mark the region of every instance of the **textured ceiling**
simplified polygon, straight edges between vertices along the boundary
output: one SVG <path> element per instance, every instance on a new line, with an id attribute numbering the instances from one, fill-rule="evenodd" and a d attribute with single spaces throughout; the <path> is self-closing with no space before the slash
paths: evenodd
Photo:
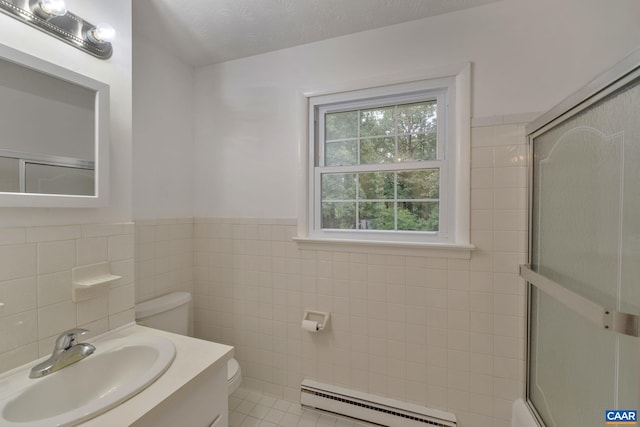
<path id="1" fill-rule="evenodd" d="M 358 32 L 451 12 L 495 2 L 499 0 L 133 0 L 133 21 L 134 31 L 166 47 L 186 63 L 196 66 L 221 62 Z"/>

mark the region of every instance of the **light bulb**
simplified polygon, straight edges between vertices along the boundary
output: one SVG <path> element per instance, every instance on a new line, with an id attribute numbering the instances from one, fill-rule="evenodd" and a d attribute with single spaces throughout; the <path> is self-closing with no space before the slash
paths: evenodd
<path id="1" fill-rule="evenodd" d="M 111 42 L 115 37 L 116 32 L 114 28 L 110 25 L 105 23 L 100 23 L 95 27 L 87 31 L 87 38 L 91 41 L 99 44 Z"/>
<path id="2" fill-rule="evenodd" d="M 39 5 L 39 9 L 45 14 L 49 16 L 62 16 L 67 13 L 67 9 L 64 0 L 40 0 Z"/>

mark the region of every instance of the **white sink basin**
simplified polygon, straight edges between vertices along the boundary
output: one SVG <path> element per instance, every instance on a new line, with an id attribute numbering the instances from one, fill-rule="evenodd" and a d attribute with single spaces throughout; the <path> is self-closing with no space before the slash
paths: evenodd
<path id="1" fill-rule="evenodd" d="M 162 337 L 145 337 L 143 338 L 120 338 L 94 343 L 96 350 L 93 355 L 40 379 L 28 379 L 29 369 L 34 363 L 16 372 L 11 373 L 10 377 L 0 382 L 0 388 L 10 387 L 11 393 L 0 396 L 0 426 L 47 427 L 74 425 L 91 418 L 110 409 L 141 391 L 152 383 L 166 371 L 175 357 L 175 348 L 172 342 Z"/>

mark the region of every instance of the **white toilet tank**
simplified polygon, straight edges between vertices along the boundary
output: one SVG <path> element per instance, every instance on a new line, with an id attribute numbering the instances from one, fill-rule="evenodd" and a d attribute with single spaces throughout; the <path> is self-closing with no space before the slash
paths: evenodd
<path id="1" fill-rule="evenodd" d="M 137 304 L 135 310 L 137 323 L 144 326 L 184 335 L 188 335 L 189 329 L 189 304 L 191 300 L 191 294 L 187 292 L 175 292 Z"/>
<path id="2" fill-rule="evenodd" d="M 175 292 L 137 304 L 135 310 L 137 323 L 144 326 L 188 336 L 190 304 L 192 298 L 190 293 L 186 292 Z M 239 386 L 242 380 L 241 368 L 237 361 L 232 358 L 227 362 L 227 386 L 229 395 L 235 391 Z"/>

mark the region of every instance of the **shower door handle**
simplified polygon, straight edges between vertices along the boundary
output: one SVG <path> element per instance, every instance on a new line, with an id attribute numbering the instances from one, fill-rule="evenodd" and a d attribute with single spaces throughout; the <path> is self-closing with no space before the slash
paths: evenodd
<path id="1" fill-rule="evenodd" d="M 614 310 L 610 308 L 604 307 L 544 276 L 532 270 L 529 265 L 520 265 L 520 276 L 529 283 L 560 302 L 568 308 L 584 317 L 600 328 L 631 336 L 640 337 L 640 316 L 636 314 L 627 313 Z"/>

